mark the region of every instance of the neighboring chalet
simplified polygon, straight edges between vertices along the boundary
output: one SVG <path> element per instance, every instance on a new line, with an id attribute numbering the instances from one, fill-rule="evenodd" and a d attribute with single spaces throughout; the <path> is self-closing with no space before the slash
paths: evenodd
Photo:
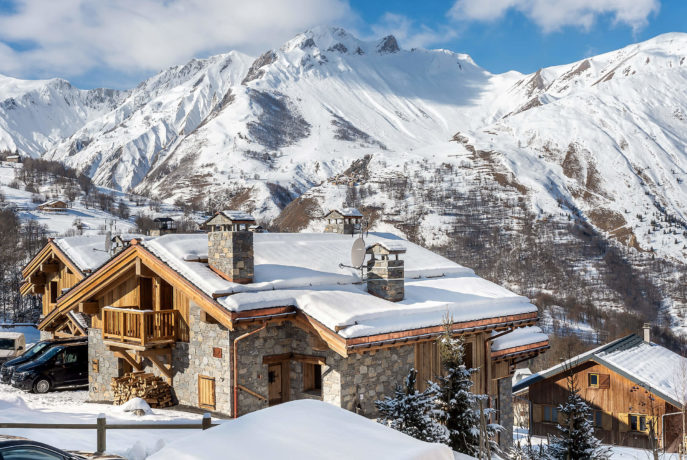
<path id="1" fill-rule="evenodd" d="M 89 315 L 90 399 L 112 401 L 111 378 L 133 370 L 145 370 L 166 377 L 172 384 L 178 403 L 238 416 L 268 406 L 295 399 L 317 399 L 370 416 L 377 414 L 373 401 L 391 393 L 413 366 L 418 370 L 420 383 L 437 376 L 440 372 L 436 340 L 443 330 L 442 322 L 447 313 L 452 316 L 454 333 L 464 338 L 468 364 L 480 369 L 474 377 L 476 391 L 489 394 L 491 406 L 502 410 L 501 424 L 510 425 L 511 376 L 516 364 L 548 349 L 548 339 L 537 326 L 537 308 L 526 299 L 475 275 L 473 271 L 407 241 L 384 234 L 367 234 L 367 276 L 372 283 L 366 283 L 359 269 L 339 266 L 350 262 L 352 238 L 343 234 L 255 233 L 249 230 L 256 223 L 249 214 L 225 210 L 205 222 L 208 233 L 172 234 L 133 241 L 89 274 L 83 274 L 62 294 L 51 300 L 38 327 L 45 333 L 59 330 L 73 311 Z M 71 253 L 92 253 L 84 240 L 66 238 L 50 242 L 25 269 L 29 289 L 46 286 L 42 277 L 32 278 L 52 247 L 70 246 Z"/>
<path id="2" fill-rule="evenodd" d="M 150 229 L 148 233 L 151 236 L 160 236 L 171 233 L 176 233 L 177 228 L 177 224 L 172 218 L 168 217 L 157 217 L 153 219 L 154 228 Z"/>
<path id="3" fill-rule="evenodd" d="M 46 212 L 64 212 L 68 209 L 68 205 L 65 201 L 59 200 L 50 200 L 38 205 L 36 209 Z"/>
<path id="4" fill-rule="evenodd" d="M 5 157 L 5 161 L 12 163 L 21 163 L 22 161 L 22 160 L 20 155 L 9 155 Z"/>
<path id="5" fill-rule="evenodd" d="M 336 233 L 353 235 L 362 231 L 362 224 L 363 216 L 361 212 L 355 208 L 343 208 L 339 210 L 331 210 L 324 218 L 327 222 L 324 232 L 329 233 Z"/>
<path id="6" fill-rule="evenodd" d="M 604 443 L 645 449 L 649 447 L 649 430 L 653 422 L 659 444 L 669 452 L 677 452 L 682 428 L 681 411 L 687 389 L 687 360 L 673 352 L 650 341 L 649 328 L 645 325 L 644 338 L 633 334 L 572 358 L 565 362 L 524 379 L 513 386 L 513 392 L 518 396 L 528 397 L 530 406 L 530 435 L 544 436 L 558 432 L 555 426 L 563 421 L 557 407 L 565 402 L 568 396 L 567 380 L 570 375 L 574 377 L 581 396 L 590 406 L 596 435 Z"/>

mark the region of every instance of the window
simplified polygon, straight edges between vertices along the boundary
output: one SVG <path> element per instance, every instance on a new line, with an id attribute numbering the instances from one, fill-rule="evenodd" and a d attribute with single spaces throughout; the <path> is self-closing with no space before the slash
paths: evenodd
<path id="1" fill-rule="evenodd" d="M 19 446 L 12 448 L 12 447 L 2 451 L 1 455 L 4 460 L 59 460 L 65 458 L 60 454 L 38 447 L 30 446 Z"/>
<path id="2" fill-rule="evenodd" d="M 598 410 L 591 410 L 588 418 L 590 422 L 592 422 L 593 426 L 596 427 L 602 427 L 603 416 L 603 412 Z"/>
<path id="3" fill-rule="evenodd" d="M 49 285 L 50 293 L 50 303 L 54 303 L 53 304 L 57 302 L 58 292 L 58 283 L 54 281 L 50 283 L 50 287 Z"/>
<path id="4" fill-rule="evenodd" d="M 543 421 L 546 422 L 553 423 L 557 423 L 558 421 L 558 411 L 557 407 L 551 406 L 544 406 L 543 415 Z"/>
<path id="5" fill-rule="evenodd" d="M 629 423 L 631 431 L 647 431 L 646 415 L 630 414 L 629 417 Z"/>
<path id="6" fill-rule="evenodd" d="M 595 373 L 589 373 L 588 376 L 589 387 L 599 388 L 599 374 Z"/>
<path id="7" fill-rule="evenodd" d="M 312 392 L 317 393 L 321 392 L 322 386 L 322 369 L 320 364 L 315 364 L 303 362 L 302 364 L 303 376 L 303 390 Z"/>

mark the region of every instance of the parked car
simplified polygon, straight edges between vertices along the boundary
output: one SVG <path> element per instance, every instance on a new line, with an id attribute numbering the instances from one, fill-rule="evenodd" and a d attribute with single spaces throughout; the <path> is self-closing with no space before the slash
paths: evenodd
<path id="1" fill-rule="evenodd" d="M 74 337 L 68 338 L 46 340 L 40 341 L 30 347 L 23 353 L 19 356 L 4 363 L 0 367 L 0 383 L 4 383 L 9 384 L 11 381 L 11 377 L 16 367 L 38 358 L 41 354 L 46 352 L 50 347 L 68 343 L 87 343 L 87 337 Z"/>
<path id="2" fill-rule="evenodd" d="M 23 333 L 11 332 L 4 332 L 0 332 L 0 363 L 19 356 L 25 350 L 25 338 Z"/>
<path id="3" fill-rule="evenodd" d="M 88 384 L 88 343 L 67 343 L 51 347 L 47 351 L 31 361 L 16 368 L 11 379 L 12 386 L 28 391 L 33 391 L 39 393 L 45 393 L 53 389 L 68 387 L 84 386 Z"/>
<path id="4" fill-rule="evenodd" d="M 0 440 L 0 459 L 7 460 L 84 460 L 86 457 L 64 451 L 46 444 L 21 438 L 15 438 L 17 439 Z"/>

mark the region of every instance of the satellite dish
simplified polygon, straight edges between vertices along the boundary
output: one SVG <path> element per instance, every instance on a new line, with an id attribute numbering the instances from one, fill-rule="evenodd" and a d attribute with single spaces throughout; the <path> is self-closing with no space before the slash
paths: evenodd
<path id="1" fill-rule="evenodd" d="M 105 251 L 109 253 L 111 251 L 112 247 L 112 235 L 111 231 L 107 231 L 105 237 Z"/>
<path id="2" fill-rule="evenodd" d="M 351 251 L 351 262 L 352 266 L 357 267 L 362 267 L 365 257 L 366 250 L 365 243 L 362 237 L 360 237 L 354 241 Z"/>

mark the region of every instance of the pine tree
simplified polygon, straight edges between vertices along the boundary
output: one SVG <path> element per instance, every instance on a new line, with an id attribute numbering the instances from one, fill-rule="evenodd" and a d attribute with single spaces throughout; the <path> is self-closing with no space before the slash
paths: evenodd
<path id="1" fill-rule="evenodd" d="M 439 383 L 440 389 L 437 405 L 440 412 L 440 419 L 447 429 L 449 436 L 448 445 L 455 451 L 474 456 L 478 453 L 480 442 L 480 412 L 478 408 L 480 399 L 485 400 L 487 396 L 474 394 L 470 391 L 473 384 L 471 377 L 478 370 L 473 368 L 468 369 L 465 364 L 464 357 L 464 348 L 462 339 L 451 337 L 451 320 L 446 320 L 444 327 L 444 332 L 438 341 L 442 365 L 445 373 L 440 379 Z M 500 426 L 495 424 L 488 424 L 487 429 L 488 438 L 493 438 Z M 488 408 L 484 413 L 487 417 L 494 411 Z M 496 443 L 489 444 L 496 449 Z"/>
<path id="2" fill-rule="evenodd" d="M 567 380 L 569 395 L 565 404 L 559 405 L 558 410 L 564 415 L 564 424 L 558 425 L 559 435 L 554 436 L 548 447 L 548 454 L 549 458 L 560 460 L 585 460 L 589 459 L 604 460 L 610 457 L 610 451 L 601 445 L 601 441 L 596 438 L 593 433 L 594 429 L 590 417 L 591 411 L 586 402 L 580 397 L 574 376 L 571 374 Z"/>
<path id="3" fill-rule="evenodd" d="M 374 402 L 380 414 L 378 421 L 392 428 L 402 432 L 422 441 L 446 443 L 447 437 L 446 429 L 436 420 L 434 412 L 434 402 L 439 390 L 437 384 L 428 381 L 428 386 L 425 391 L 419 392 L 416 388 L 416 369 L 411 369 L 405 380 L 405 386 L 397 386 L 394 397 L 387 396 L 383 400 Z"/>

